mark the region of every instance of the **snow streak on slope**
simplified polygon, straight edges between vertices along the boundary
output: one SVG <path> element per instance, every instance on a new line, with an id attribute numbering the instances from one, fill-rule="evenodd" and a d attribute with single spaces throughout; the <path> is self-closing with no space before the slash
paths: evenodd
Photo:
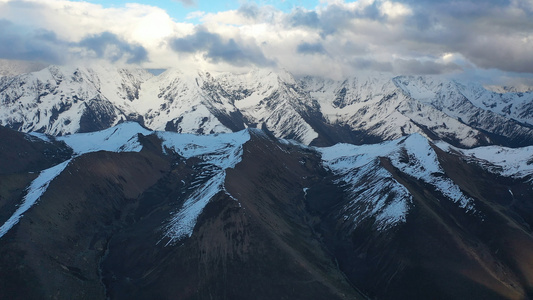
<path id="1" fill-rule="evenodd" d="M 27 189 L 27 193 L 23 200 L 22 204 L 18 208 L 15 212 L 0 228 L 0 238 L 6 234 L 14 225 L 18 223 L 23 214 L 35 204 L 47 189 L 51 181 L 59 175 L 67 166 L 71 160 L 68 160 L 64 162 L 48 169 L 42 171 L 36 179 L 32 181 L 30 185 Z"/>
<path id="2" fill-rule="evenodd" d="M 59 141 L 63 141 L 71 148 L 72 148 L 75 154 L 79 155 L 87 153 L 100 151 L 121 152 L 138 152 L 142 149 L 142 145 L 138 142 L 138 134 L 148 135 L 152 133 L 151 131 L 145 129 L 135 122 L 126 122 L 111 128 L 100 131 L 88 133 L 81 133 L 55 138 Z"/>
<path id="3" fill-rule="evenodd" d="M 339 176 L 337 183 L 342 183 L 350 196 L 350 203 L 342 209 L 344 222 L 350 226 L 356 227 L 361 221 L 370 218 L 375 218 L 377 229 L 385 229 L 405 221 L 412 198 L 408 190 L 394 179 L 392 175 L 381 164 L 381 159 L 389 159 L 392 165 L 400 171 L 412 177 L 431 185 L 436 191 L 468 211 L 473 210 L 474 208 L 472 199 L 464 195 L 457 185 L 444 176 L 444 172 L 438 161 L 436 154 L 426 138 L 418 134 L 414 134 L 405 138 L 379 144 L 358 146 L 346 144 L 339 144 L 326 148 L 316 148 L 321 154 L 325 166 Z"/>
<path id="4" fill-rule="evenodd" d="M 198 157 L 205 161 L 206 165 L 203 168 L 201 176 L 207 178 L 207 181 L 200 181 L 197 185 L 193 186 L 193 190 L 191 194 L 180 209 L 172 217 L 169 224 L 166 228 L 163 236 L 169 238 L 167 245 L 171 245 L 186 237 L 190 237 L 196 224 L 196 220 L 212 197 L 218 193 L 225 190 L 224 184 L 227 168 L 233 168 L 242 159 L 242 146 L 250 139 L 250 135 L 247 129 L 236 133 L 202 136 L 187 134 L 180 134 L 168 132 L 158 132 L 157 134 L 163 141 L 163 147 L 176 152 L 185 158 Z"/>

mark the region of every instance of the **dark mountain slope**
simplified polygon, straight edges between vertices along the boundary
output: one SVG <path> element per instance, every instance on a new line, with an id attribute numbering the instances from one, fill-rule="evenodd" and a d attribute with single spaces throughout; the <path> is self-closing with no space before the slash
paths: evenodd
<path id="1" fill-rule="evenodd" d="M 480 167 L 477 162 L 459 155 L 445 152 L 434 146 L 444 172 L 441 176 L 449 177 L 473 202 L 474 209 L 466 209 L 451 201 L 433 186 L 405 173 L 387 157 L 379 157 L 379 167 L 390 173 L 396 182 L 407 188 L 412 198 L 405 222 L 384 230 L 379 228 L 375 217 L 364 219 L 354 226 L 346 226 L 346 208 L 352 205 L 352 191 L 333 182 L 339 181 L 336 177 L 328 177 L 308 191 L 310 208 L 321 221 L 316 226 L 316 231 L 321 233 L 326 244 L 338 259 L 340 268 L 355 285 L 372 298 L 381 299 L 525 299 L 531 296 L 531 259 L 533 251 L 533 238 L 529 222 L 533 213 L 530 202 L 533 193 L 530 178 L 515 179 L 494 174 Z M 383 197 L 392 198 L 398 196 L 391 193 Z M 381 191 L 386 192 L 385 185 Z"/>
<path id="2" fill-rule="evenodd" d="M 297 147 L 279 144 L 262 134 L 255 133 L 249 142 L 244 144 L 242 160 L 235 169 L 229 169 L 225 183 L 227 192 L 222 191 L 216 194 L 204 209 L 197 222 L 191 237 L 167 245 L 168 239 L 157 240 L 159 235 L 148 229 L 159 226 L 162 209 L 178 199 L 187 198 L 176 193 L 183 181 L 187 185 L 189 181 L 185 166 L 174 174 L 161 181 L 140 198 L 143 203 L 152 203 L 151 212 L 125 231 L 114 236 L 110 243 L 109 254 L 104 261 L 104 273 L 108 279 L 108 290 L 113 299 L 149 298 L 155 295 L 162 299 L 363 299 L 349 284 L 335 265 L 334 260 L 324 249 L 308 224 L 309 220 L 305 208 L 303 187 L 311 184 L 320 168 L 316 154 Z"/>
<path id="3" fill-rule="evenodd" d="M 26 172 L 33 172 L 48 168 L 66 160 L 72 155 L 72 151 L 67 146 L 62 143 L 53 141 L 48 142 L 27 134 L 19 132 L 0 126 L 0 174 L 8 174 Z"/>
<path id="4" fill-rule="evenodd" d="M 13 141 L 50 145 L 76 155 L 64 162 L 36 173 L 19 171 L 2 175 L 0 184 L 2 200 L 0 236 L 0 299 L 366 299 L 526 299 L 531 296 L 533 281 L 533 215 L 532 148 L 485 147 L 469 150 L 454 148 L 442 142 L 432 143 L 419 134 L 380 144 L 359 146 L 344 144 L 326 148 L 313 148 L 275 138 L 256 129 L 236 133 L 204 136 L 149 131 L 133 123 L 126 123 L 101 132 L 54 138 L 48 143 L 21 135 Z M 27 205 L 28 196 L 38 190 L 44 191 L 35 205 Z M 20 160 L 13 170 L 27 170 L 26 160 Z"/>
<path id="5" fill-rule="evenodd" d="M 137 198 L 148 187 L 154 184 L 171 167 L 169 162 L 164 156 L 145 151 L 140 153 L 121 153 L 99 152 L 87 154 L 74 159 L 60 175 L 52 181 L 37 205 L 28 210 L 18 224 L 0 239 L 0 299 L 105 299 L 105 288 L 101 281 L 99 267 L 100 261 L 105 254 L 108 241 L 114 233 L 129 222 L 129 212 L 138 205 Z"/>

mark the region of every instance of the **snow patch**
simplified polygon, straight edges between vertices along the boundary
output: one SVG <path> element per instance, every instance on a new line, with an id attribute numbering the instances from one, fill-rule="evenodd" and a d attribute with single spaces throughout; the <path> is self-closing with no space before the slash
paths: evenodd
<path id="1" fill-rule="evenodd" d="M 211 179 L 193 192 L 191 196 L 185 201 L 181 209 L 174 214 L 173 214 L 170 222 L 166 229 L 164 236 L 169 238 L 169 239 L 165 246 L 170 245 L 186 237 L 190 237 L 196 224 L 197 219 L 210 200 L 212 198 L 218 193 L 224 189 L 225 172 L 222 171 L 213 176 Z"/>

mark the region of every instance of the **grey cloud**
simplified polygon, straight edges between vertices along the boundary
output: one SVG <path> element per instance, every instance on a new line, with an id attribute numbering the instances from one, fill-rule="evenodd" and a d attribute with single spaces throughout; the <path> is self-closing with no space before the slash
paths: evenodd
<path id="1" fill-rule="evenodd" d="M 398 2 L 407 4 L 413 7 L 424 7 L 428 8 L 437 6 L 442 7 L 449 7 L 454 10 L 458 7 L 461 7 L 477 5 L 481 10 L 485 7 L 506 7 L 512 2 L 508 0 L 485 0 L 481 1 L 477 0 L 395 0 Z"/>
<path id="2" fill-rule="evenodd" d="M 334 4 L 329 6 L 320 16 L 321 26 L 321 31 L 320 35 L 324 38 L 329 35 L 336 33 L 337 31 L 341 31 L 347 28 L 350 21 L 358 17 L 362 17 Z"/>
<path id="3" fill-rule="evenodd" d="M 196 6 L 196 1 L 192 0 L 175 0 L 173 1 L 181 3 L 185 6 L 189 7 Z"/>
<path id="4" fill-rule="evenodd" d="M 355 55 L 367 54 L 369 51 L 368 44 L 358 43 L 356 43 L 352 41 L 346 41 L 346 42 L 342 44 L 342 47 L 345 52 Z"/>
<path id="5" fill-rule="evenodd" d="M 290 27 L 305 27 L 320 30 L 320 34 L 322 38 L 335 33 L 339 30 L 345 28 L 348 21 L 356 16 L 352 13 L 336 5 L 329 5 L 327 9 L 319 14 L 314 11 L 307 11 L 300 8 L 295 9 L 288 17 L 287 22 Z"/>
<path id="6" fill-rule="evenodd" d="M 384 18 L 381 14 L 381 13 L 378 6 L 379 2 L 375 1 L 371 4 L 364 8 L 362 12 L 358 12 L 357 11 L 356 16 L 360 18 L 365 18 L 375 20 L 383 20 Z"/>
<path id="7" fill-rule="evenodd" d="M 60 41 L 57 36 L 55 32 L 50 31 L 48 30 L 40 29 L 34 31 L 34 37 L 37 39 L 44 41 L 55 43 L 63 43 L 63 41 Z"/>
<path id="8" fill-rule="evenodd" d="M 61 63 L 62 59 L 61 52 L 67 49 L 66 43 L 57 40 L 55 33 L 44 30 L 27 30 L 17 26 L 11 22 L 4 19 L 0 19 L 0 58 L 9 59 L 30 60 L 41 61 L 51 63 Z"/>
<path id="9" fill-rule="evenodd" d="M 395 68 L 399 73 L 409 75 L 413 74 L 420 75 L 428 75 L 448 73 L 454 71 L 459 71 L 463 69 L 460 66 L 454 63 L 443 64 L 433 61 L 422 61 L 415 59 L 399 59 L 394 61 Z"/>
<path id="10" fill-rule="evenodd" d="M 259 16 L 260 12 L 259 8 L 256 4 L 246 3 L 239 7 L 238 12 L 240 14 L 246 17 L 251 19 L 255 19 Z"/>
<path id="11" fill-rule="evenodd" d="M 398 0 L 409 5 L 413 12 L 402 26 L 398 42 L 392 42 L 382 39 L 376 41 L 390 47 L 392 53 L 398 53 L 413 57 L 420 56 L 439 56 L 445 53 L 459 53 L 478 67 L 486 69 L 494 68 L 505 71 L 528 73 L 533 73 L 533 40 L 524 40 L 523 37 L 529 36 L 533 30 L 533 13 L 532 8 L 519 1 L 512 3 L 507 0 L 489 0 L 485 1 L 463 0 L 447 0 L 441 1 L 419 0 Z M 457 64 L 453 66 L 432 65 L 415 61 L 393 62 L 397 68 L 411 72 L 439 73 L 439 67 L 446 71 L 452 71 L 458 68 Z"/>
<path id="12" fill-rule="evenodd" d="M 496 68 L 502 70 L 521 73 L 533 73 L 533 40 L 526 44 L 520 43 L 509 38 L 500 36 L 489 39 L 482 37 L 475 39 L 470 43 L 461 49 L 464 56 L 480 67 L 485 68 Z"/>
<path id="13" fill-rule="evenodd" d="M 361 19 L 378 20 L 382 21 L 387 18 L 381 14 L 378 5 L 380 4 L 376 1 L 359 11 L 353 11 L 339 5 L 335 4 L 328 5 L 320 14 L 314 11 L 309 11 L 298 8 L 288 15 L 286 22 L 290 27 L 306 27 L 320 30 L 320 34 L 322 38 L 326 38 L 328 36 L 344 30 L 351 29 L 350 21 L 357 19 Z"/>
<path id="14" fill-rule="evenodd" d="M 147 51 L 141 46 L 135 45 L 131 45 L 117 37 L 116 35 L 106 32 L 96 35 L 88 36 L 78 43 L 69 42 L 58 38 L 55 32 L 43 29 L 30 29 L 19 26 L 9 21 L 0 19 L 0 58 L 39 61 L 55 64 L 61 64 L 68 61 L 70 55 L 74 55 L 71 49 L 78 47 L 84 48 L 93 51 L 99 59 L 100 58 L 116 61 L 122 58 L 127 58 L 127 63 L 139 63 L 147 60 Z M 106 50 L 110 47 L 114 48 L 110 57 L 106 57 Z M 79 57 L 83 59 L 87 57 Z"/>
<path id="15" fill-rule="evenodd" d="M 314 28 L 318 28 L 320 24 L 320 22 L 318 14 L 314 11 L 305 11 L 300 8 L 296 8 L 288 17 L 288 22 L 291 26 L 296 27 L 302 26 L 305 27 Z"/>
<path id="16" fill-rule="evenodd" d="M 138 63 L 146 61 L 148 58 L 148 54 L 145 48 L 139 45 L 133 45 L 126 42 L 114 34 L 108 32 L 104 32 L 99 34 L 86 37 L 79 42 L 79 46 L 94 51 L 98 58 L 108 59 L 113 62 L 117 61 L 124 57 L 127 57 L 127 63 Z M 108 50 L 113 50 L 108 52 Z"/>
<path id="17" fill-rule="evenodd" d="M 321 43 L 311 43 L 303 42 L 297 46 L 297 53 L 304 54 L 326 54 L 326 51 Z"/>
<path id="18" fill-rule="evenodd" d="M 175 38 L 170 40 L 170 45 L 173 50 L 177 52 L 188 53 L 192 53 L 203 52 L 205 58 L 215 63 L 224 62 L 237 66 L 243 66 L 251 64 L 262 66 L 274 65 L 273 61 L 266 58 L 259 47 L 256 45 L 245 45 L 239 44 L 233 39 L 224 40 L 219 34 L 209 32 L 201 27 L 193 34 L 180 38 Z"/>
<path id="19" fill-rule="evenodd" d="M 371 59 L 365 58 L 357 58 L 353 60 L 352 65 L 356 70 L 369 70 L 383 72 L 389 72 L 393 71 L 393 67 L 391 63 L 389 62 L 382 62 Z"/>

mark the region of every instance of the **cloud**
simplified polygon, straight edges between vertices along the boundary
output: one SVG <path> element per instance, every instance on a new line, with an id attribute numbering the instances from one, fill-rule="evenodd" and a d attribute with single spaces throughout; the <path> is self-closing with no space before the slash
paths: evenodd
<path id="1" fill-rule="evenodd" d="M 187 7 L 191 7 L 196 6 L 196 1 L 192 0 L 173 0 L 173 1 L 181 3 L 185 6 Z"/>
<path id="2" fill-rule="evenodd" d="M 531 54 L 533 47 L 533 17 L 532 10 L 526 9 L 525 1 L 507 0 L 492 0 L 484 1 L 462 0 L 433 1 L 427 0 L 416 1 L 408 0 L 399 1 L 412 5 L 413 15 L 404 26 L 404 39 L 410 40 L 410 49 L 420 53 L 432 55 L 446 52 L 459 53 L 479 68 L 488 69 L 495 68 L 504 71 L 533 73 L 533 58 Z"/>
<path id="3" fill-rule="evenodd" d="M 449 73 L 455 71 L 461 71 L 462 69 L 458 64 L 452 63 L 441 63 L 429 60 L 425 61 L 416 59 L 398 59 L 394 61 L 394 65 L 398 72 L 398 73 L 408 75 L 427 75 L 444 74 Z"/>
<path id="4" fill-rule="evenodd" d="M 29 60 L 57 63 L 62 63 L 62 58 L 60 52 L 66 50 L 65 43 L 57 39 L 56 33 L 43 29 L 34 30 L 15 25 L 11 22 L 4 19 L 0 19 L 0 58 L 8 59 Z"/>
<path id="5" fill-rule="evenodd" d="M 256 3 L 246 3 L 242 5 L 241 5 L 238 10 L 238 13 L 244 16 L 245 17 L 252 19 L 256 19 L 260 14 L 260 10 Z"/>
<path id="6" fill-rule="evenodd" d="M 123 58 L 129 63 L 138 63 L 146 61 L 148 53 L 142 46 L 129 44 L 115 35 L 108 32 L 88 36 L 79 42 L 70 42 L 59 38 L 55 32 L 41 28 L 37 29 L 25 28 L 14 24 L 10 21 L 4 19 L 0 19 L 0 58 L 7 59 L 29 60 L 38 61 L 55 64 L 61 64 L 66 63 L 71 59 L 75 60 L 97 58 L 102 59 L 106 59 L 112 62 L 116 62 Z M 81 49 L 85 51 L 78 51 Z"/>
<path id="7" fill-rule="evenodd" d="M 94 35 L 87 36 L 78 43 L 79 46 L 91 51 L 95 54 L 97 58 L 109 59 L 111 62 L 115 62 L 123 58 L 126 58 L 126 62 L 132 64 L 137 64 L 148 60 L 148 53 L 145 48 L 139 45 L 133 45 L 126 42 L 113 33 L 108 32 L 105 32 Z"/>
<path id="8" fill-rule="evenodd" d="M 381 72 L 392 72 L 394 68 L 393 67 L 392 63 L 386 61 L 384 62 L 366 58 L 356 58 L 351 64 L 354 66 L 357 71 L 364 70 L 376 71 Z"/>
<path id="9" fill-rule="evenodd" d="M 309 43 L 303 42 L 297 46 L 297 53 L 304 54 L 326 54 L 326 51 L 321 43 Z"/>
<path id="10" fill-rule="evenodd" d="M 221 62 L 225 62 L 235 66 L 255 65 L 260 66 L 271 66 L 275 64 L 272 60 L 266 58 L 259 47 L 252 43 L 245 44 L 237 42 L 234 38 L 223 38 L 220 34 L 208 32 L 205 28 L 200 27 L 192 34 L 179 38 L 174 38 L 170 40 L 170 47 L 175 51 L 179 53 L 202 53 L 204 57 L 211 62 L 216 63 Z"/>
<path id="11" fill-rule="evenodd" d="M 317 12 L 313 11 L 307 11 L 303 9 L 299 8 L 298 8 L 292 12 L 288 17 L 288 23 L 292 26 L 296 27 L 301 26 L 312 28 L 318 28 L 320 25 L 320 21 Z"/>
<path id="12" fill-rule="evenodd" d="M 137 63 L 152 68 L 169 68 L 179 59 L 181 65 L 193 66 L 197 64 L 224 69 L 247 68 L 254 65 L 283 67 L 296 74 L 351 76 L 362 70 L 370 70 L 403 74 L 456 74 L 463 72 L 486 80 L 486 76 L 494 77 L 496 73 L 521 73 L 521 77 L 533 77 L 533 1 L 529 0 L 362 0 L 354 1 L 340 0 L 322 1 L 315 9 L 295 8 L 289 11 L 279 10 L 275 6 L 244 2 L 238 9 L 218 12 L 193 12 L 182 22 L 175 21 L 163 10 L 154 6 L 130 3 L 117 7 L 108 8 L 82 1 L 55 0 L 45 1 L 34 0 L 0 1 L 0 58 L 41 60 L 56 63 L 65 63 L 82 59 L 106 59 L 110 61 Z M 195 5 L 193 0 L 175 1 L 187 5 Z M 273 3 L 271 0 L 257 3 Z"/>

